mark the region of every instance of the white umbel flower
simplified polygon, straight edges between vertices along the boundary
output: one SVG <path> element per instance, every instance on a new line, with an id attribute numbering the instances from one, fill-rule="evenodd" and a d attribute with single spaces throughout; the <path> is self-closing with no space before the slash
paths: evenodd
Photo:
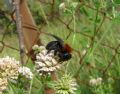
<path id="1" fill-rule="evenodd" d="M 47 74 L 51 74 L 51 72 L 53 72 L 60 68 L 61 64 L 58 64 L 58 62 L 54 55 L 54 51 L 50 51 L 48 54 L 48 50 L 43 46 L 41 47 L 40 45 L 39 50 L 40 48 L 40 52 L 36 54 L 35 69 L 36 67 L 37 72 L 41 75 Z"/>
<path id="2" fill-rule="evenodd" d="M 32 79 L 33 78 L 33 74 L 29 68 L 27 67 L 26 67 L 22 66 L 24 67 L 20 67 L 18 71 L 20 72 L 18 73 L 24 76 L 29 79 Z"/>

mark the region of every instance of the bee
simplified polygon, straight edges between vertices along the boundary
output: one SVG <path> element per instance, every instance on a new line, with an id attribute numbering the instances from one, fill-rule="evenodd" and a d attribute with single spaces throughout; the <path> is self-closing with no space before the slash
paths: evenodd
<path id="1" fill-rule="evenodd" d="M 49 42 L 46 46 L 46 48 L 48 51 L 48 53 L 53 50 L 54 51 L 54 55 L 58 57 L 60 62 L 62 62 L 70 60 L 72 57 L 72 53 L 71 55 L 72 49 L 72 48 L 60 38 L 54 35 L 51 34 L 49 34 L 57 40 Z"/>

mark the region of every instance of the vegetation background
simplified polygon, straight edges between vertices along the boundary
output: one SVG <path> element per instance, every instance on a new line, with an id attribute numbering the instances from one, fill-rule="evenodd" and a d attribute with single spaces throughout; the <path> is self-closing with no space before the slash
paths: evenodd
<path id="1" fill-rule="evenodd" d="M 120 94 L 120 34 L 120 0 L 28 0 L 29 7 L 39 30 L 41 32 L 45 32 L 53 34 L 58 36 L 67 42 L 74 50 L 72 54 L 73 55 L 72 59 L 65 64 L 61 70 L 56 74 L 60 77 L 66 73 L 70 74 L 75 77 L 78 85 L 77 90 L 75 94 Z M 19 50 L 18 52 L 19 47 L 15 24 L 12 20 L 10 15 L 9 10 L 6 5 L 2 0 L 0 2 L 0 57 L 9 56 L 14 57 L 19 60 Z M 41 80 L 36 77 L 33 80 L 31 92 L 30 94 L 42 94 L 43 89 Z M 25 94 L 24 88 L 16 87 L 10 84 L 11 91 L 4 94 Z M 90 86 L 89 83 L 90 79 L 99 77 L 103 78 L 102 79 L 102 84 L 99 86 Z M 41 33 L 40 39 L 45 46 L 50 40 L 54 40 L 49 36 L 47 36 L 43 33 Z M 33 64 L 30 59 L 26 65 L 32 69 L 33 69 Z"/>

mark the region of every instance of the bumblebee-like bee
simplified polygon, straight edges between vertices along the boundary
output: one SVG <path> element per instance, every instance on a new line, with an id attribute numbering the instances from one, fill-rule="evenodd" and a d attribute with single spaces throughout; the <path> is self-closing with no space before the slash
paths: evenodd
<path id="1" fill-rule="evenodd" d="M 59 57 L 59 61 L 62 62 L 66 61 L 70 59 L 71 59 L 72 56 L 71 51 L 72 53 L 72 48 L 66 43 L 64 43 L 64 41 L 58 37 L 54 35 L 51 34 L 49 34 L 57 40 L 49 42 L 46 46 L 47 51 L 48 49 L 48 54 L 52 49 L 54 51 L 54 55 L 58 56 Z"/>

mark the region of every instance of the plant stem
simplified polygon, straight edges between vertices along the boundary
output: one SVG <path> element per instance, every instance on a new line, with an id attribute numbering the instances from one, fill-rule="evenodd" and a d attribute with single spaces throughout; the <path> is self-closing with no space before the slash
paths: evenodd
<path id="1" fill-rule="evenodd" d="M 45 86 L 44 90 L 44 94 L 54 94 L 54 90 L 53 89 L 48 87 L 49 86 Z M 57 77 L 56 72 L 54 72 L 51 74 L 52 80 L 53 81 L 57 80 Z"/>
<path id="2" fill-rule="evenodd" d="M 25 58 L 24 60 L 25 54 L 24 40 L 22 30 L 21 18 L 19 4 L 20 4 L 20 0 L 15 0 L 14 5 L 15 5 L 15 9 L 16 21 L 17 30 L 19 42 L 20 56 L 21 64 L 25 64 Z"/>

